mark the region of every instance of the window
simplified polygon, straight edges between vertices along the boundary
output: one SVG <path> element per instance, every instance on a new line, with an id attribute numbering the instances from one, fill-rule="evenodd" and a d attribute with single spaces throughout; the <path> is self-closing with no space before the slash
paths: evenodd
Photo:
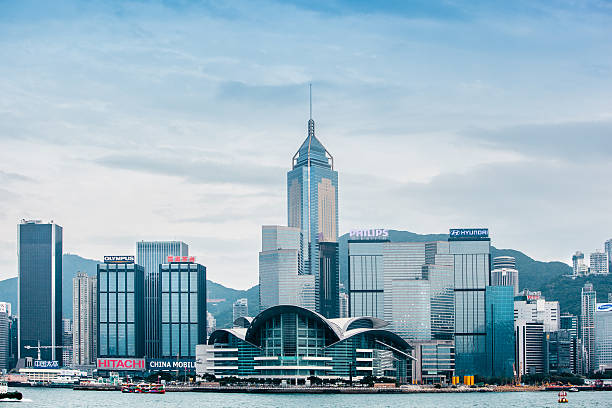
<path id="1" fill-rule="evenodd" d="M 116 297 L 116 293 L 109 293 L 109 300 L 108 298 L 109 305 L 108 309 L 109 313 L 108 320 L 110 322 L 116 322 L 117 320 L 117 308 Z"/>
<path id="2" fill-rule="evenodd" d="M 162 292 L 168 292 L 170 291 L 169 282 L 169 278 L 170 272 L 165 270 L 163 270 L 161 274 L 162 278 Z"/>
<path id="3" fill-rule="evenodd" d="M 127 327 L 127 352 L 128 356 L 134 356 L 136 352 L 135 351 L 135 333 L 134 324 L 128 324 Z"/>
<path id="4" fill-rule="evenodd" d="M 108 354 L 112 356 L 117 354 L 118 350 L 117 349 L 117 326 L 112 324 L 110 325 L 109 326 L 109 337 Z"/>
<path id="5" fill-rule="evenodd" d="M 108 288 L 107 282 L 108 276 L 107 272 L 103 271 L 100 271 L 99 276 L 99 280 L 100 292 L 105 292 L 109 289 Z"/>
<path id="6" fill-rule="evenodd" d="M 187 324 L 183 324 L 179 327 L 181 327 L 181 356 L 188 356 L 190 355 L 189 350 L 189 325 Z"/>
<path id="7" fill-rule="evenodd" d="M 125 312 L 125 293 L 118 293 L 117 296 L 118 302 L 117 306 L 118 318 L 117 322 L 125 322 L 126 313 Z"/>
<path id="8" fill-rule="evenodd" d="M 171 285 L 171 289 L 173 292 L 177 292 L 179 289 L 179 274 L 177 271 L 173 271 L 170 275 Z"/>
<path id="9" fill-rule="evenodd" d="M 180 276 L 181 281 L 181 285 L 180 290 L 184 292 L 187 292 L 189 289 L 189 272 L 185 270 L 186 271 L 181 271 Z"/>
<path id="10" fill-rule="evenodd" d="M 168 293 L 162 293 L 161 304 L 161 314 L 162 322 L 169 322 L 170 320 L 170 294 Z"/>
<path id="11" fill-rule="evenodd" d="M 122 271 L 118 271 L 117 274 L 118 281 L 117 290 L 121 292 L 125 292 L 126 287 L 125 283 L 126 273 Z"/>
<path id="12" fill-rule="evenodd" d="M 197 292 L 197 271 L 192 271 L 190 274 L 190 291 L 193 292 Z"/>
<path id="13" fill-rule="evenodd" d="M 125 324 L 118 324 L 118 355 L 121 356 L 126 356 L 127 352 L 126 330 Z"/>
<path id="14" fill-rule="evenodd" d="M 107 295 L 106 293 L 100 293 L 99 300 L 99 318 L 100 322 L 107 322 L 108 320 Z"/>
<path id="15" fill-rule="evenodd" d="M 171 317 L 173 322 L 179 322 L 179 294 L 177 293 L 172 293 L 171 298 Z"/>
<path id="16" fill-rule="evenodd" d="M 102 356 L 108 355 L 108 325 L 104 324 L 100 324 L 100 351 L 99 351 Z"/>
<path id="17" fill-rule="evenodd" d="M 162 324 L 162 354 L 165 356 L 170 356 L 170 325 L 168 324 Z"/>
<path id="18" fill-rule="evenodd" d="M 134 293 L 128 293 L 127 296 L 127 322 L 133 322 L 135 321 L 134 310 Z"/>
<path id="19" fill-rule="evenodd" d="M 171 333 L 171 348 L 172 356 L 176 356 L 179 355 L 179 347 L 180 343 L 179 342 L 179 335 L 180 325 L 178 324 L 172 324 Z"/>
<path id="20" fill-rule="evenodd" d="M 117 273 L 113 271 L 109 271 L 108 276 L 109 280 L 108 285 L 108 290 L 114 292 L 117 290 L 116 281 L 117 277 Z"/>
<path id="21" fill-rule="evenodd" d="M 197 310 L 197 294 L 192 293 L 190 297 L 190 321 L 192 322 L 196 322 L 198 321 Z"/>
<path id="22" fill-rule="evenodd" d="M 134 292 L 134 272 L 129 272 L 129 270 L 126 274 L 127 282 L 127 291 L 130 292 Z"/>
<path id="23" fill-rule="evenodd" d="M 182 293 L 181 296 L 181 313 L 180 311 L 181 317 L 181 321 L 184 322 L 188 322 L 189 320 L 189 302 L 188 293 Z"/>

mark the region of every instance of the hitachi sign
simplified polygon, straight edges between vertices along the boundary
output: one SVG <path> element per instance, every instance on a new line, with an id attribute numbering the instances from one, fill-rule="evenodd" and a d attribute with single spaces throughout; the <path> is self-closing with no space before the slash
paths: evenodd
<path id="1" fill-rule="evenodd" d="M 358 230 L 351 230 L 349 235 L 349 239 L 388 239 L 389 233 L 387 229 L 360 229 Z"/>
<path id="2" fill-rule="evenodd" d="M 141 371 L 145 371 L 146 367 L 145 363 L 145 359 L 141 358 L 97 358 L 97 368 L 104 370 L 120 370 Z"/>

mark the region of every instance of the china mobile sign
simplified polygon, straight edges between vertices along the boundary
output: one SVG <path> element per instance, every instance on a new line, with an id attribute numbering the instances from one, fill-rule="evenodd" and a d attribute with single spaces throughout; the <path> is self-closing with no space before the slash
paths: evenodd
<path id="1" fill-rule="evenodd" d="M 195 360 L 187 360 L 165 359 L 152 359 L 147 361 L 147 366 L 150 371 L 171 371 L 178 370 L 195 371 Z"/>
<path id="2" fill-rule="evenodd" d="M 379 239 L 389 239 L 389 231 L 386 229 L 358 229 L 356 230 L 351 230 L 349 234 L 349 240 L 358 240 Z"/>
<path id="3" fill-rule="evenodd" d="M 97 358 L 97 368 L 100 370 L 113 370 L 122 371 L 126 370 L 133 371 L 145 371 L 146 367 L 145 360 L 144 358 Z"/>

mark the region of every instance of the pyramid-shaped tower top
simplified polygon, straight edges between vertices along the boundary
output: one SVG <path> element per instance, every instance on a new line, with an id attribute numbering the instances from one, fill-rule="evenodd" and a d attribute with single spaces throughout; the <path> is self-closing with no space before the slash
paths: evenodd
<path id="1" fill-rule="evenodd" d="M 308 122 L 308 135 L 293 158 L 293 168 L 303 166 L 314 165 L 326 167 L 333 169 L 333 157 L 316 137 L 315 134 L 315 123 L 312 117 L 312 87 L 310 84 L 310 118 Z"/>

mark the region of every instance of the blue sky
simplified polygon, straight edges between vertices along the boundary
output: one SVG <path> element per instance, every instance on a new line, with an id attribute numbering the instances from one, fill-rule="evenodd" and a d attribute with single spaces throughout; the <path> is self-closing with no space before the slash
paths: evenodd
<path id="1" fill-rule="evenodd" d="M 261 224 L 286 224 L 285 175 L 292 157 L 304 138 L 308 116 L 308 83 L 313 82 L 313 110 L 318 136 L 334 157 L 340 176 L 340 231 L 364 227 L 384 227 L 424 233 L 443 232 L 454 226 L 489 226 L 495 246 L 519 249 L 536 259 L 569 261 L 573 251 L 593 252 L 612 236 L 610 176 L 612 169 L 612 7 L 610 2 L 547 1 L 511 2 L 376 2 L 356 1 L 231 2 L 16 2 L 0 1 L 0 176 L 0 277 L 16 276 L 16 223 L 23 218 L 53 219 L 65 227 L 65 251 L 96 259 L 108 254 L 133 254 L 136 239 L 182 239 L 190 244 L 192 254 L 209 267 L 209 278 L 242 289 L 256 283 Z"/>

